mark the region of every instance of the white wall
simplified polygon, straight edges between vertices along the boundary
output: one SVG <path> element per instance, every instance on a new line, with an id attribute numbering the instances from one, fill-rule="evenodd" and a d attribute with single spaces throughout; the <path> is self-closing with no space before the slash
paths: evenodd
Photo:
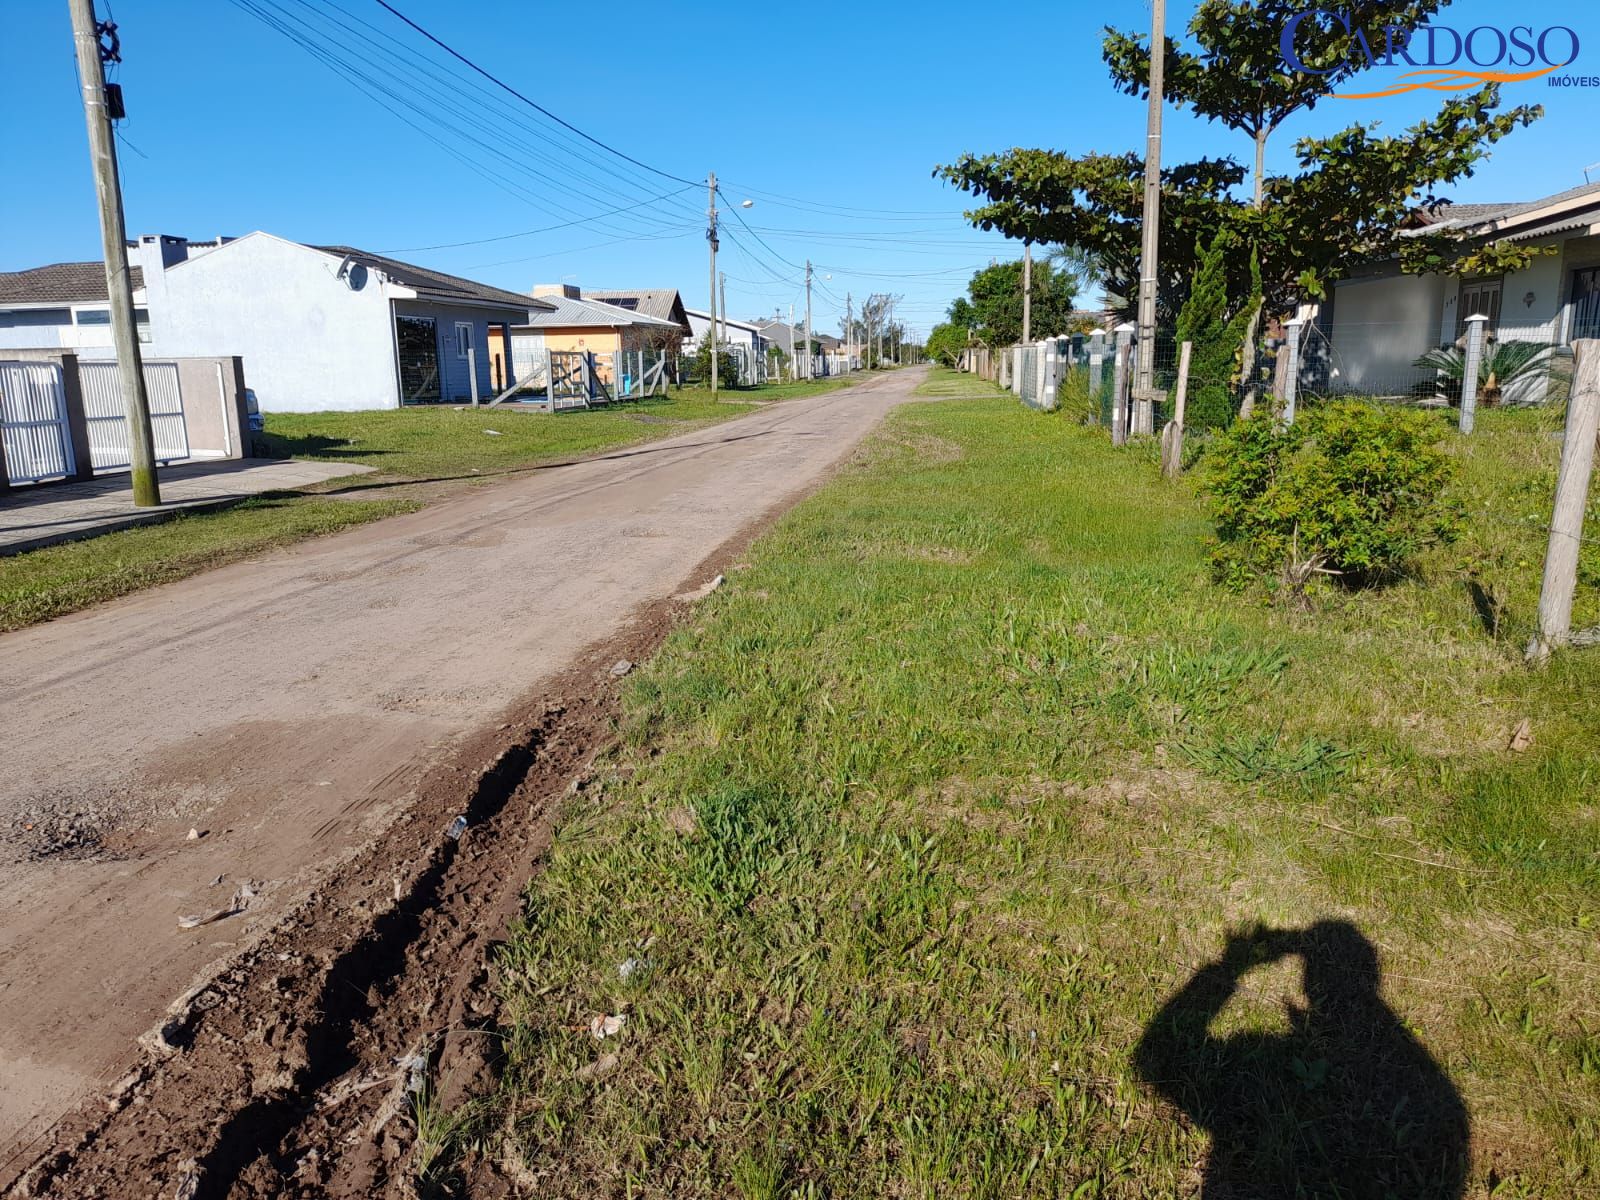
<path id="1" fill-rule="evenodd" d="M 338 275 L 339 259 L 265 233 L 254 233 L 162 271 L 155 264 L 145 262 L 145 286 L 152 317 L 152 357 L 235 355 L 243 357 L 246 381 L 264 412 L 379 409 L 399 406 L 389 286 L 370 271 L 361 290 L 352 290 Z"/>
<path id="2" fill-rule="evenodd" d="M 688 312 L 687 317 L 691 331 L 691 337 L 684 348 L 687 352 L 696 353 L 709 324 L 708 317 Z M 726 334 L 720 339 L 726 344 L 742 344 L 755 347 L 757 334 L 752 330 L 729 322 L 726 327 Z M 720 335 L 724 323 L 719 318 L 718 325 Z"/>
<path id="3" fill-rule="evenodd" d="M 1413 366 L 1415 359 L 1440 344 L 1441 314 L 1448 281 L 1441 275 L 1349 280 L 1336 284 L 1332 329 L 1332 367 L 1340 373 L 1333 382 L 1338 390 L 1371 392 L 1375 394 L 1406 394 L 1412 385 L 1432 375 Z"/>

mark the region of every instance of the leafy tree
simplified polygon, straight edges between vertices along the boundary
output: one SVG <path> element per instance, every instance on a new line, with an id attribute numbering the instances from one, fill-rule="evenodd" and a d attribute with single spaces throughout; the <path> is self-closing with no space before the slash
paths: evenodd
<path id="1" fill-rule="evenodd" d="M 1160 310 L 1172 318 L 1197 267 L 1196 248 L 1221 241 L 1227 253 L 1229 295 L 1248 294 L 1250 251 L 1257 253 L 1268 312 L 1284 312 L 1298 295 L 1319 295 L 1353 265 L 1399 257 L 1410 270 L 1471 270 L 1489 264 L 1446 237 L 1401 238 L 1418 208 L 1441 204 L 1437 189 L 1465 177 L 1495 142 L 1541 116 L 1542 108 L 1525 106 L 1499 113 L 1500 91 L 1493 86 L 1445 101 L 1438 113 L 1398 135 L 1381 137 L 1365 124 L 1296 143 L 1294 173 L 1268 176 L 1263 162 L 1268 139 L 1290 115 L 1316 106 L 1364 64 L 1343 27 L 1315 16 L 1302 21 L 1296 45 L 1303 61 L 1329 73 L 1292 72 L 1282 61 L 1279 39 L 1290 17 L 1324 11 L 1322 0 L 1202 0 L 1187 30 L 1196 50 L 1183 51 L 1169 38 L 1165 47 L 1169 97 L 1198 115 L 1249 135 L 1258 158 L 1253 197 L 1249 202 L 1235 194 L 1247 171 L 1233 158 L 1207 159 L 1162 168 Z M 1142 210 L 1143 161 L 1137 154 L 1068 156 L 1057 151 L 1016 149 L 1001 154 L 965 155 L 935 172 L 983 201 L 967 215 L 974 224 L 1021 239 L 1064 245 L 1092 255 L 1102 264 L 1108 293 L 1130 298 L 1137 294 Z M 1149 50 L 1140 38 L 1107 29 L 1103 50 L 1116 88 L 1143 95 Z M 1414 24 L 1438 10 L 1444 0 L 1369 0 L 1347 6 L 1355 29 Z M 1533 250 L 1492 251 L 1495 267 L 1506 268 Z"/>
<path id="2" fill-rule="evenodd" d="M 943 323 L 935 326 L 929 333 L 925 347 L 927 357 L 946 366 L 956 366 L 960 356 L 967 346 L 969 336 L 967 327 L 951 323 Z"/>
<path id="3" fill-rule="evenodd" d="M 1176 341 L 1192 343 L 1189 395 L 1186 425 L 1199 429 L 1226 427 L 1236 414 L 1234 379 L 1240 370 L 1240 351 L 1244 333 L 1259 312 L 1261 301 L 1258 271 L 1251 295 L 1242 302 L 1230 302 L 1224 265 L 1225 249 L 1219 237 L 1207 248 L 1197 248 L 1199 263 L 1187 299 L 1177 318 Z"/>
<path id="4" fill-rule="evenodd" d="M 967 297 L 954 301 L 949 311 L 950 323 L 962 328 L 975 328 L 978 338 L 991 345 L 1008 345 L 1021 341 L 1023 322 L 1023 263 L 1018 260 L 992 266 L 976 272 L 969 283 Z M 1035 337 L 1066 333 L 1070 330 L 1075 294 L 1075 279 L 1056 270 L 1047 262 L 1035 262 L 1032 269 L 1031 332 Z"/>

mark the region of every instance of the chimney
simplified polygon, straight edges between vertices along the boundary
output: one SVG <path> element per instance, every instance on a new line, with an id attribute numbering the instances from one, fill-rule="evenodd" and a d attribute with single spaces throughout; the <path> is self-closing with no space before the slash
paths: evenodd
<path id="1" fill-rule="evenodd" d="M 139 240 L 142 252 L 139 257 L 146 269 L 158 263 L 163 270 L 184 261 L 188 258 L 188 243 L 186 238 L 170 235 L 142 235 Z"/>
<path id="2" fill-rule="evenodd" d="M 581 300 L 581 290 L 579 286 L 574 284 L 540 284 L 535 286 L 531 294 L 534 298 L 557 297 L 573 300 Z"/>

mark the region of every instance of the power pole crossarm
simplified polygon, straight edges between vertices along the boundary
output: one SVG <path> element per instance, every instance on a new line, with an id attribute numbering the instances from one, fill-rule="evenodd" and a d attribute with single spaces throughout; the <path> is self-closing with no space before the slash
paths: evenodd
<path id="1" fill-rule="evenodd" d="M 134 505 L 149 508 L 160 504 L 148 400 L 135 323 L 131 280 L 127 258 L 126 231 L 113 130 L 106 106 L 100 25 L 96 21 L 91 0 L 68 0 L 98 200 L 112 330 L 127 419 Z"/>

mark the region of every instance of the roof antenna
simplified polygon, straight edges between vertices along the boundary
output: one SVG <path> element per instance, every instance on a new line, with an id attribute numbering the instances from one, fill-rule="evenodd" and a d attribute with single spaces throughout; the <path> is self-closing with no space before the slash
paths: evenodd
<path id="1" fill-rule="evenodd" d="M 1600 162 L 1596 162 L 1582 169 L 1585 176 L 1586 184 L 1592 183 L 1591 173 L 1600 170 Z"/>

